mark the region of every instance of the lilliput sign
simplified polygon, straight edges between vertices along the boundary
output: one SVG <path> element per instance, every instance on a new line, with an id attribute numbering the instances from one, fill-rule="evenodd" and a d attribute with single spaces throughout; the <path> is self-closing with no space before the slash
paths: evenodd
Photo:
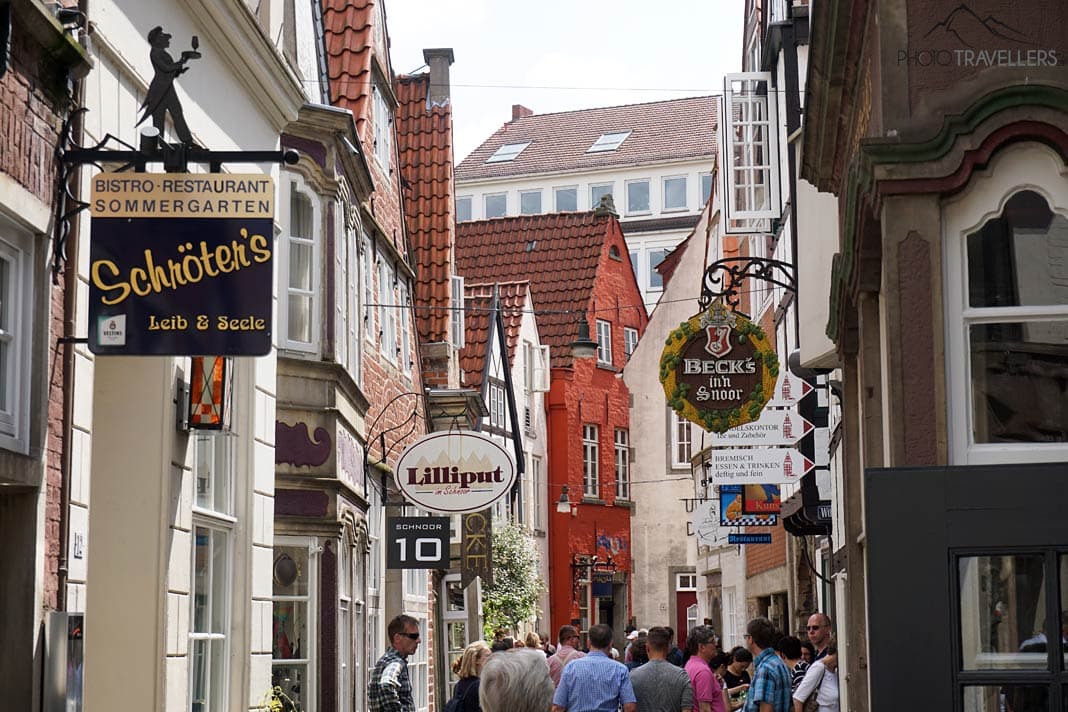
<path id="1" fill-rule="evenodd" d="M 515 481 L 516 474 L 513 460 L 507 451 L 497 443 L 478 433 L 469 431 L 451 431 L 433 433 L 423 437 L 408 447 L 397 462 L 395 469 L 397 484 L 404 496 L 416 506 L 429 511 L 450 514 L 476 512 L 484 509 L 510 491 Z"/>
<path id="2" fill-rule="evenodd" d="M 274 188 L 270 177 L 263 175 L 205 174 L 145 174 L 103 173 L 93 177 L 90 209 L 93 215 L 90 254 L 89 350 L 97 354 L 130 355 L 264 355 L 271 350 L 271 325 Z"/>
<path id="3" fill-rule="evenodd" d="M 721 301 L 716 301 L 704 312 L 683 323 L 669 335 L 660 363 L 660 379 L 670 406 L 680 415 L 710 431 L 720 433 L 736 426 L 756 420 L 773 393 L 778 375 L 778 359 L 761 328 L 744 317 L 729 311 Z"/>

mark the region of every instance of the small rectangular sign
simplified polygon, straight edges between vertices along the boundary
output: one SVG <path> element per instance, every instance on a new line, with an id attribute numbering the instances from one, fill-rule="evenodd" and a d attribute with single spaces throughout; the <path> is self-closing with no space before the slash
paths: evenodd
<path id="1" fill-rule="evenodd" d="M 770 544 L 772 541 L 772 535 L 769 533 L 732 533 L 728 535 L 728 543 L 733 545 L 756 544 Z"/>
<path id="2" fill-rule="evenodd" d="M 744 494 L 742 485 L 724 485 L 719 487 L 720 505 L 720 524 L 725 527 L 744 526 L 771 526 L 777 524 L 777 514 L 745 514 L 743 504 Z"/>
<path id="3" fill-rule="evenodd" d="M 709 443 L 713 446 L 764 446 L 793 445 L 814 428 L 813 424 L 792 409 L 782 409 L 780 410 L 764 410 L 759 419 L 729 429 L 722 433 L 709 433 Z"/>
<path id="4" fill-rule="evenodd" d="M 99 355 L 183 355 L 261 356 L 270 352 L 272 327 L 274 185 L 270 176 L 222 174 L 148 174 L 100 173 L 91 180 L 90 210 L 92 214 L 89 280 L 89 349 Z"/>
<path id="5" fill-rule="evenodd" d="M 743 488 L 743 501 L 742 508 L 744 514 L 778 514 L 781 510 L 781 495 L 779 485 L 759 484 L 745 484 Z"/>
<path id="6" fill-rule="evenodd" d="M 705 482 L 716 485 L 767 484 L 783 484 L 800 481 L 803 476 L 814 468 L 815 464 L 794 448 L 726 448 L 712 451 L 710 461 L 711 467 Z"/>
<path id="7" fill-rule="evenodd" d="M 449 557 L 450 519 L 446 517 L 386 517 L 387 569 L 449 569 Z"/>
<path id="8" fill-rule="evenodd" d="M 492 507 L 482 511 L 464 514 L 461 519 L 462 530 L 461 551 L 461 585 L 465 588 L 477 577 L 482 579 L 484 585 L 492 585 Z"/>

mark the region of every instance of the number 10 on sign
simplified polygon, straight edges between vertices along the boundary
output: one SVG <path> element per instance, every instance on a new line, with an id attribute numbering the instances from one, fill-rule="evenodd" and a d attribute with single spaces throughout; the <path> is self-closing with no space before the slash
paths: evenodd
<path id="1" fill-rule="evenodd" d="M 389 517 L 386 523 L 387 545 L 387 569 L 422 569 L 449 568 L 449 549 L 450 521 L 448 517 Z"/>

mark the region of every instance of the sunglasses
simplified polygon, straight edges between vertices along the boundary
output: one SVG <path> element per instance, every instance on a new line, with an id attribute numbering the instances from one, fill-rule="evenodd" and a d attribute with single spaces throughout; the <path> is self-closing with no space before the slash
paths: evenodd
<path id="1" fill-rule="evenodd" d="M 415 632 L 411 633 L 399 633 L 401 635 L 408 638 L 412 640 L 419 640 L 421 636 L 420 632 Z"/>
<path id="2" fill-rule="evenodd" d="M 807 626 L 807 630 L 811 631 L 820 629 L 824 626 L 820 625 L 816 625 L 814 626 Z"/>

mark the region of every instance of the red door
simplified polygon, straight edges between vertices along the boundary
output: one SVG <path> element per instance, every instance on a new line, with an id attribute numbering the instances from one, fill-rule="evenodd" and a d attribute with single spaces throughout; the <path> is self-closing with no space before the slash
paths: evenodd
<path id="1" fill-rule="evenodd" d="M 697 603 L 696 591 L 676 591 L 676 616 L 675 627 L 677 643 L 676 644 L 680 649 L 685 650 L 686 644 L 686 635 L 689 628 L 697 623 L 694 621 L 687 621 L 687 609 Z"/>

